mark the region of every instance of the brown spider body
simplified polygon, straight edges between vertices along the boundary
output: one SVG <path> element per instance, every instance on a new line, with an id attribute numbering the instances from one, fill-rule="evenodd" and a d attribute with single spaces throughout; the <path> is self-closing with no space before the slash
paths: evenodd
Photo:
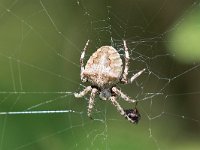
<path id="1" fill-rule="evenodd" d="M 115 106 L 122 116 L 123 116 L 131 122 L 134 123 L 138 122 L 140 116 L 138 111 L 133 111 L 137 109 L 132 109 L 124 110 L 117 101 L 117 97 L 119 96 L 125 100 L 126 101 L 131 103 L 135 103 L 137 101 L 129 97 L 116 87 L 116 84 L 120 82 L 121 83 L 126 84 L 131 83 L 146 70 L 144 69 L 135 74 L 129 79 L 127 78 L 128 72 L 129 54 L 127 46 L 125 41 L 124 41 L 125 61 L 124 71 L 123 68 L 123 64 L 119 54 L 116 49 L 111 46 L 103 46 L 96 50 L 89 59 L 84 68 L 84 64 L 83 60 L 85 56 L 85 52 L 89 43 L 89 40 L 88 40 L 82 53 L 81 54 L 80 60 L 81 70 L 81 78 L 82 82 L 87 82 L 87 81 L 91 82 L 92 86 L 87 86 L 84 90 L 79 93 L 74 93 L 74 96 L 78 98 L 82 97 L 91 91 L 91 93 L 88 106 L 88 115 L 91 119 L 92 108 L 93 110 L 95 96 L 98 94 L 101 99 L 111 101 L 114 106 Z"/>
<path id="2" fill-rule="evenodd" d="M 122 63 L 122 59 L 121 59 L 119 54 L 116 49 L 115 49 L 111 46 L 103 46 L 100 48 L 95 52 L 92 55 L 87 62 L 85 69 L 83 72 L 83 78 L 85 78 L 94 85 L 103 88 L 107 87 L 110 85 L 117 83 L 121 77 L 122 73 L 122 68 L 123 70 Z"/>

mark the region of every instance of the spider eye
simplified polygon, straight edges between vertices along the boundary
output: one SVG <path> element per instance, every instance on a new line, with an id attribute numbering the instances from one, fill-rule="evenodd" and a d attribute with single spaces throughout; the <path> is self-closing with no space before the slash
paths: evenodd
<path id="1" fill-rule="evenodd" d="M 139 112 L 136 108 L 132 109 L 125 109 L 124 111 L 129 118 L 134 122 L 132 123 L 138 123 L 141 117 L 141 116 Z"/>

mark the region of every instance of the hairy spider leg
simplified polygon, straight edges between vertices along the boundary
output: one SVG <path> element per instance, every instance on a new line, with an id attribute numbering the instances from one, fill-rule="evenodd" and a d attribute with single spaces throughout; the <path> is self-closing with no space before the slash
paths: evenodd
<path id="1" fill-rule="evenodd" d="M 137 100 L 132 99 L 125 94 L 120 90 L 115 87 L 114 88 L 113 86 L 112 91 L 123 99 L 128 102 L 135 103 L 136 101 Z"/>
<path id="2" fill-rule="evenodd" d="M 132 119 L 127 116 L 124 110 L 117 101 L 115 96 L 111 96 L 113 97 L 110 97 L 110 99 L 113 105 L 115 106 L 122 116 L 123 116 L 132 123 L 135 123 Z"/>
<path id="3" fill-rule="evenodd" d="M 90 86 L 88 86 L 80 92 L 78 93 L 74 93 L 74 95 L 76 98 L 80 98 L 86 95 L 86 94 L 92 90 L 92 87 Z"/>
<path id="4" fill-rule="evenodd" d="M 88 113 L 87 111 L 88 117 L 92 118 L 91 117 L 91 113 L 94 105 L 94 100 L 95 96 L 98 91 L 96 88 L 93 88 L 90 86 L 86 87 L 85 89 L 78 93 L 74 93 L 74 95 L 76 98 L 80 98 L 84 96 L 89 92 L 91 91 L 91 93 L 88 106 Z"/>
<path id="5" fill-rule="evenodd" d="M 96 94 L 98 91 L 96 88 L 93 88 L 90 96 L 88 107 L 88 113 L 87 111 L 88 117 L 92 119 L 91 115 L 93 107 L 94 107 L 94 101 Z"/>
<path id="6" fill-rule="evenodd" d="M 86 82 L 86 78 L 85 80 L 83 76 L 84 67 L 84 63 L 85 53 L 87 48 L 89 44 L 89 39 L 86 43 L 86 44 L 81 54 L 80 60 L 81 72 L 81 78 L 82 82 Z"/>
<path id="7" fill-rule="evenodd" d="M 135 74 L 133 74 L 133 76 L 129 79 L 128 83 L 131 83 L 144 72 L 146 69 L 145 68 Z"/>
<path id="8" fill-rule="evenodd" d="M 122 80 L 121 78 L 122 83 L 126 84 L 131 83 L 145 71 L 145 69 L 142 70 L 135 74 L 128 80 L 128 76 L 127 78 L 128 74 L 129 65 L 128 67 L 129 61 L 130 59 L 128 50 L 127 45 L 125 40 L 123 40 L 125 55 L 125 66 L 123 75 L 122 76 Z"/>
<path id="9" fill-rule="evenodd" d="M 125 83 L 128 83 L 128 78 L 127 80 L 129 66 L 128 66 L 130 58 L 129 55 L 128 49 L 126 43 L 126 42 L 127 41 L 123 40 L 125 55 L 125 65 L 124 70 L 121 81 Z"/>

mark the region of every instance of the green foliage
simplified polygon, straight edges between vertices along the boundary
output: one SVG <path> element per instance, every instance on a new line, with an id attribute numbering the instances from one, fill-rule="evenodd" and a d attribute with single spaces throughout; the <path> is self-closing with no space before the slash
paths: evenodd
<path id="1" fill-rule="evenodd" d="M 200 19 L 200 11 L 198 7 L 196 9 L 182 17 L 181 20 L 178 20 L 179 23 L 177 24 L 175 28 L 177 30 L 172 30 L 174 31 L 170 33 L 169 37 L 168 41 L 169 39 L 169 50 L 175 57 L 178 61 L 189 63 L 200 62 Z"/>

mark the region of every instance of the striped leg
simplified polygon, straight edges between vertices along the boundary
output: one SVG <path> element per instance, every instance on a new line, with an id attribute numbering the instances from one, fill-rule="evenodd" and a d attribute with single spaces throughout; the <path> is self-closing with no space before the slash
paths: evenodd
<path id="1" fill-rule="evenodd" d="M 96 94 L 98 90 L 95 88 L 93 88 L 91 94 L 89 101 L 88 110 L 87 114 L 88 112 L 88 117 L 90 117 L 92 119 L 91 115 L 93 107 L 94 107 L 94 101 Z"/>
<path id="2" fill-rule="evenodd" d="M 84 59 L 86 50 L 89 44 L 89 39 L 86 43 L 86 44 L 81 54 L 80 60 L 81 72 L 81 78 L 82 82 L 86 82 L 86 78 L 85 80 L 83 75 L 84 67 L 84 61 L 83 63 Z"/>
<path id="3" fill-rule="evenodd" d="M 128 49 L 126 43 L 126 42 L 127 41 L 123 40 L 125 55 L 125 66 L 121 81 L 124 83 L 128 83 L 127 74 L 128 76 L 128 71 L 129 67 L 128 66 L 130 58 L 129 55 Z"/>
<path id="4" fill-rule="evenodd" d="M 110 98 L 110 99 L 112 103 L 117 109 L 122 116 L 123 116 L 132 123 L 135 123 L 134 120 L 133 120 L 130 118 L 129 117 L 124 110 L 116 100 L 116 98 L 117 97 L 113 96 L 111 97 Z"/>

